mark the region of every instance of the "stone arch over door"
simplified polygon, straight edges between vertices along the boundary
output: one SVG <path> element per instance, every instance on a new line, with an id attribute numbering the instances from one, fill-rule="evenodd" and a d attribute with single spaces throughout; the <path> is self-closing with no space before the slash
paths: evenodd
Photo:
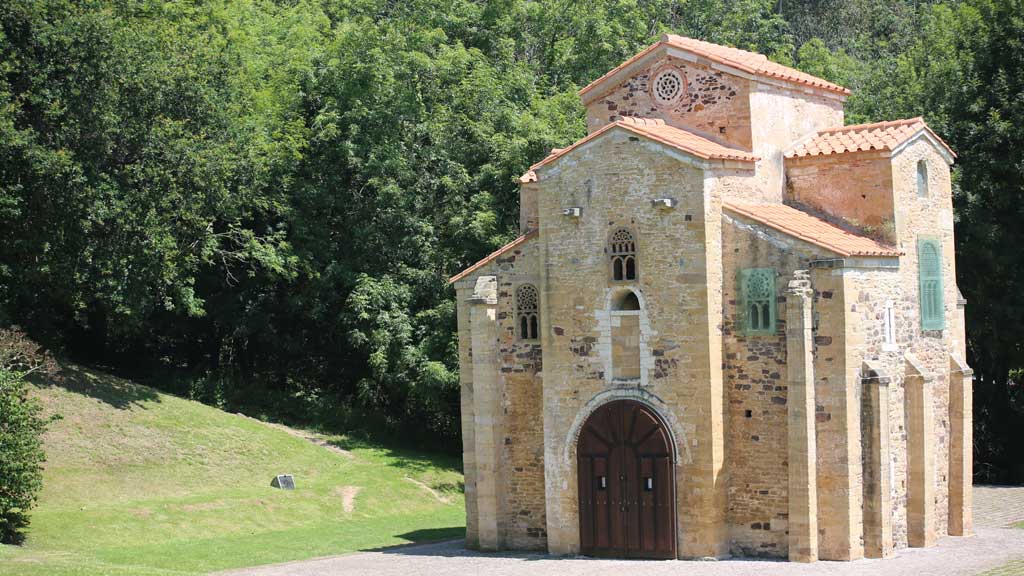
<path id="1" fill-rule="evenodd" d="M 577 485 L 580 550 L 585 555 L 642 558 L 675 558 L 677 547 L 677 520 L 675 462 L 675 444 L 667 424 L 653 408 L 635 400 L 622 399 L 605 403 L 590 413 L 580 428 L 577 443 Z"/>

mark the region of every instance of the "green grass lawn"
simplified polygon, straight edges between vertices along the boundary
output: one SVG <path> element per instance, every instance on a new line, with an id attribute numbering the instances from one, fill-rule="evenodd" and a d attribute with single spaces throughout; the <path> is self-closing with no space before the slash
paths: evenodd
<path id="1" fill-rule="evenodd" d="M 45 487 L 24 546 L 0 546 L 0 573 L 7 575 L 182 575 L 336 554 L 410 542 L 463 537 L 465 531 L 462 480 L 457 459 L 395 450 L 342 437 L 319 437 L 344 451 L 331 450 L 279 428 L 95 372 L 74 369 L 60 386 L 41 387 L 38 392 L 48 412 L 64 416 L 47 432 Z M 296 491 L 271 489 L 270 480 L 278 473 L 295 474 Z"/>

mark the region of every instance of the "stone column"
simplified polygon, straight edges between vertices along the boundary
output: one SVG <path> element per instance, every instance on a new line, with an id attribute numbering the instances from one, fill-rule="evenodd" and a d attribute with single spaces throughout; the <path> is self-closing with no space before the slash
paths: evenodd
<path id="1" fill-rule="evenodd" d="M 812 306 L 813 293 L 807 271 L 796 271 L 793 280 L 789 283 L 786 306 L 787 409 L 788 413 L 788 500 L 789 560 L 797 562 L 815 562 L 818 558 L 817 499 L 814 378 L 813 365 Z"/>
<path id="2" fill-rule="evenodd" d="M 935 433 L 932 392 L 933 376 L 925 372 L 910 354 L 906 354 L 907 368 L 905 383 L 908 465 L 908 493 L 907 497 L 908 539 L 910 547 L 929 547 L 935 543 L 935 472 L 934 451 Z"/>
<path id="3" fill-rule="evenodd" d="M 498 338 L 496 316 L 497 301 L 496 292 L 496 278 L 492 276 L 481 276 L 477 281 L 473 296 L 469 301 L 470 309 L 472 368 L 472 390 L 476 493 L 476 510 L 478 543 L 480 550 L 497 550 L 499 545 L 500 460 L 500 439 L 501 431 L 499 377 L 497 350 Z"/>
<path id="4" fill-rule="evenodd" d="M 859 293 L 844 262 L 818 264 L 811 271 L 816 298 L 815 302 L 816 324 L 814 333 L 815 353 L 814 359 L 816 440 L 817 452 L 818 538 L 819 558 L 823 560 L 850 561 L 863 558 L 863 507 L 860 405 L 861 370 L 864 333 L 855 309 Z"/>
<path id="5" fill-rule="evenodd" d="M 477 520 L 475 444 L 474 425 L 473 380 L 471 314 L 469 302 L 473 295 L 473 287 L 472 280 L 461 280 L 456 285 L 457 319 L 459 346 L 460 409 L 463 451 L 464 493 L 466 511 L 466 547 L 471 548 L 478 548 L 479 544 Z"/>
<path id="6" fill-rule="evenodd" d="M 890 436 L 889 427 L 889 391 L 890 377 L 866 362 L 863 367 L 862 387 L 863 479 L 863 515 L 865 556 L 872 558 L 885 558 L 893 555 L 891 484 Z"/>
<path id="7" fill-rule="evenodd" d="M 973 423 L 972 408 L 973 370 L 957 355 L 950 355 L 950 390 L 949 411 L 950 433 L 949 464 L 949 498 L 948 529 L 949 535 L 966 536 L 973 534 L 972 511 Z"/>
<path id="8" fill-rule="evenodd" d="M 957 286 L 957 292 L 956 311 L 954 317 L 955 323 L 953 327 L 953 349 L 956 356 L 963 364 L 965 368 L 967 364 L 962 362 L 966 357 L 965 316 L 965 309 L 967 302 Z"/>

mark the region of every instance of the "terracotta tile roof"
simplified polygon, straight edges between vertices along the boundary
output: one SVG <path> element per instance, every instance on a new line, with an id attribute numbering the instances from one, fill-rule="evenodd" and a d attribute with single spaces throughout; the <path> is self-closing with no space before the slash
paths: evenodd
<path id="1" fill-rule="evenodd" d="M 531 167 L 532 171 L 557 159 L 578 147 L 599 137 L 610 130 L 619 127 L 649 139 L 672 147 L 696 157 L 709 160 L 730 160 L 744 162 L 757 162 L 760 158 L 746 151 L 715 142 L 690 131 L 668 125 L 660 119 L 624 117 L 607 125 L 569 146 L 561 149 L 553 149 L 551 154 Z"/>
<path id="2" fill-rule="evenodd" d="M 870 238 L 849 232 L 839 227 L 793 207 L 781 204 L 743 204 L 725 201 L 722 205 L 724 209 L 740 215 L 801 240 L 827 249 L 843 257 L 856 256 L 878 256 L 895 257 L 901 253 L 893 247 L 882 244 Z"/>
<path id="3" fill-rule="evenodd" d="M 786 158 L 792 158 L 852 152 L 873 151 L 891 151 L 922 131 L 926 131 L 955 158 L 955 154 L 944 141 L 930 129 L 921 117 L 908 119 L 839 127 L 822 130 L 812 137 L 798 144 L 791 150 L 785 154 Z"/>
<path id="4" fill-rule="evenodd" d="M 539 231 L 534 230 L 528 232 L 503 246 L 459 273 L 448 279 L 449 284 L 460 280 L 499 257 L 505 253 L 518 247 L 537 236 Z"/>
<path id="5" fill-rule="evenodd" d="M 665 34 L 660 41 L 652 45 L 580 90 L 579 95 L 584 96 L 609 78 L 660 47 L 669 46 L 685 50 L 703 58 L 734 68 L 752 75 L 768 77 L 788 82 L 809 86 L 844 95 L 849 95 L 850 91 L 843 87 L 803 72 L 771 61 L 764 55 L 735 48 L 728 47 L 677 35 Z"/>

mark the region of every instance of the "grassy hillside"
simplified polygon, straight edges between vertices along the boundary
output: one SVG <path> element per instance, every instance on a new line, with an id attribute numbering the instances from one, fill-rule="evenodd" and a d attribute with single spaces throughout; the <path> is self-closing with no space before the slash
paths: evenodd
<path id="1" fill-rule="evenodd" d="M 422 540 L 459 537 L 463 534 L 464 512 L 458 463 L 454 459 L 401 452 L 341 437 L 316 437 L 323 447 L 293 431 L 224 412 L 93 371 L 69 369 L 61 385 L 42 386 L 37 390 L 48 412 L 62 415 L 47 434 L 45 488 L 24 547 L 0 547 L 4 575 L 127 574 L 137 575 L 198 574 L 214 570 L 299 559 Z M 297 491 L 271 489 L 270 480 L 278 473 L 295 474 Z"/>

